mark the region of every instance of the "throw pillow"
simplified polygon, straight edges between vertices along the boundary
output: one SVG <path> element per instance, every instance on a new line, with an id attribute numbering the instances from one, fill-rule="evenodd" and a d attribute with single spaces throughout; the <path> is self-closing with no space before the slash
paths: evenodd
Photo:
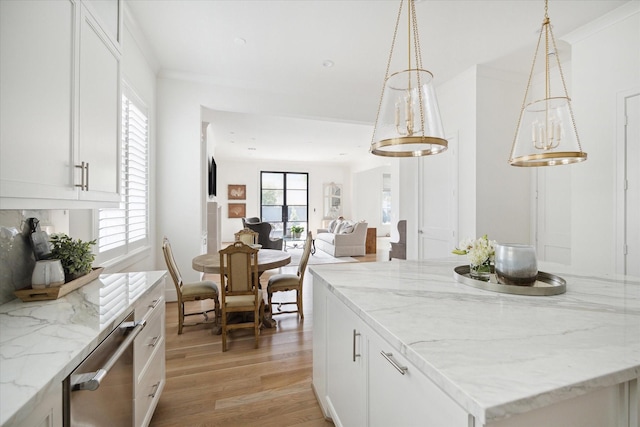
<path id="1" fill-rule="evenodd" d="M 340 234 L 348 234 L 353 232 L 355 227 L 355 225 L 351 224 L 345 224 L 342 228 L 341 227 Z"/>

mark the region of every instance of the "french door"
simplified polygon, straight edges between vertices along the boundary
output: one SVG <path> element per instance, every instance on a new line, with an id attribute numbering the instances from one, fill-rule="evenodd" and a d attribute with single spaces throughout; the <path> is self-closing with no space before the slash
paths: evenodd
<path id="1" fill-rule="evenodd" d="M 273 227 L 272 237 L 291 237 L 291 226 L 302 226 L 306 232 L 308 228 L 308 173 L 261 171 L 261 217 L 262 221 L 271 223 Z"/>

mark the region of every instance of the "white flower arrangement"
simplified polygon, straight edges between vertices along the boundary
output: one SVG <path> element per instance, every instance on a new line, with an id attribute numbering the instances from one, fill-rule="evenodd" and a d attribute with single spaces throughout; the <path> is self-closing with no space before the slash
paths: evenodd
<path id="1" fill-rule="evenodd" d="M 481 265 L 489 262 L 493 262 L 495 257 L 495 249 L 496 241 L 488 239 L 487 234 L 482 237 L 475 239 L 467 238 L 460 241 L 459 246 L 452 251 L 452 253 L 460 255 L 468 255 L 470 264 Z"/>

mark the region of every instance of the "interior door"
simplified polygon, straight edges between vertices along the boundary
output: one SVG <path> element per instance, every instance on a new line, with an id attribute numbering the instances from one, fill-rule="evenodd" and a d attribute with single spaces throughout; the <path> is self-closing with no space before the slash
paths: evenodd
<path id="1" fill-rule="evenodd" d="M 541 167 L 536 170 L 536 251 L 538 260 L 553 262 L 567 265 L 571 264 L 571 198 L 567 195 L 571 195 L 571 167 Z"/>
<path id="2" fill-rule="evenodd" d="M 458 182 L 457 137 L 448 137 L 448 149 L 443 153 L 433 156 L 424 157 L 420 159 L 419 168 L 419 199 L 418 210 L 419 225 L 418 229 L 419 239 L 418 255 L 420 259 L 438 258 L 449 256 L 453 248 L 457 246 L 458 234 Z"/>
<path id="3" fill-rule="evenodd" d="M 640 276 L 640 172 L 637 165 L 640 164 L 640 94 L 636 94 L 626 98 L 625 103 L 626 122 L 625 131 L 625 172 L 626 176 L 625 207 L 625 269 L 624 273 L 628 275 Z"/>

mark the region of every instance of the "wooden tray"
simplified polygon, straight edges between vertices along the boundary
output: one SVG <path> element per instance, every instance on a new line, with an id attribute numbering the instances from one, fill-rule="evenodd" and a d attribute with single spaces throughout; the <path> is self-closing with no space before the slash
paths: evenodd
<path id="1" fill-rule="evenodd" d="M 14 291 L 14 295 L 19 298 L 24 302 L 35 301 L 54 300 L 60 298 L 69 293 L 81 287 L 98 278 L 101 273 L 104 269 L 103 267 L 97 267 L 87 274 L 57 287 L 52 287 L 40 289 L 34 289 L 29 287 Z"/>

